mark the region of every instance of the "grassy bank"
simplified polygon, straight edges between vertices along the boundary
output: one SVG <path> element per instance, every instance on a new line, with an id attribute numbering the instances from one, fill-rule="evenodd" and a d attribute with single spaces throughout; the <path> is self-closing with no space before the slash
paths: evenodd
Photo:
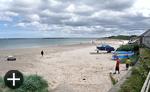
<path id="1" fill-rule="evenodd" d="M 144 83 L 148 73 L 150 69 L 150 49 L 145 48 L 141 48 L 143 49 L 140 49 L 140 54 L 139 63 L 134 67 L 133 67 L 131 71 L 132 71 L 131 76 L 125 81 L 121 87 L 121 90 L 118 92 L 140 92 L 141 88 L 142 88 L 143 84 Z"/>
<path id="2" fill-rule="evenodd" d="M 24 79 L 24 83 L 17 89 L 11 89 L 6 86 L 5 85 L 4 81 L 2 77 L 0 77 L 0 92 L 48 92 L 48 85 L 47 81 L 45 81 L 42 77 L 35 75 L 28 75 L 30 76 L 25 76 Z"/>

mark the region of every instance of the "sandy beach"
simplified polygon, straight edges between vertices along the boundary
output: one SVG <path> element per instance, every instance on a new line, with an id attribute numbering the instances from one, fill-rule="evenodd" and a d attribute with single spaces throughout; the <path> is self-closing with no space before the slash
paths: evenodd
<path id="1" fill-rule="evenodd" d="M 123 44 L 124 44 L 128 41 L 118 40 L 112 40 L 108 39 L 106 40 L 102 39 L 104 40 L 97 40 L 94 44 L 88 43 L 84 44 L 68 45 L 59 46 L 55 46 L 36 48 L 17 49 L 5 50 L 0 50 L 0 73 L 2 77 L 7 71 L 12 70 L 18 70 L 22 72 L 22 73 L 26 75 L 31 74 L 37 74 L 41 76 L 48 81 L 49 85 L 49 91 L 52 92 L 106 92 L 113 86 L 110 79 L 109 74 L 110 72 L 114 72 L 115 65 L 115 61 L 111 60 L 112 54 L 113 53 L 100 52 L 98 55 L 95 50 L 97 44 L 102 44 L 106 43 L 116 48 Z M 124 71 L 125 67 L 126 66 L 122 64 L 120 70 L 121 68 L 121 73 L 114 76 L 119 79 L 118 80 L 123 76 L 125 75 L 127 71 Z M 6 61 L 6 57 L 10 55 L 14 55 L 17 59 L 16 61 Z M 39 54 L 41 50 L 44 50 L 45 54 L 43 57 Z"/>

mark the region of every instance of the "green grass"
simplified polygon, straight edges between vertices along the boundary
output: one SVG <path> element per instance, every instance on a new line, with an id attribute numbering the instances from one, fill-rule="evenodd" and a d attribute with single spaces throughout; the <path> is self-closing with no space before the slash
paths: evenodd
<path id="1" fill-rule="evenodd" d="M 150 50 L 146 48 L 140 50 L 140 55 L 139 64 L 132 69 L 132 72 L 130 77 L 125 81 L 121 87 L 121 90 L 118 92 L 140 92 L 143 85 L 143 83 L 144 83 L 148 73 L 150 70 Z"/>
<path id="2" fill-rule="evenodd" d="M 41 76 L 35 75 L 28 75 L 30 76 L 25 76 L 24 78 L 24 82 L 22 86 L 17 89 L 11 89 L 5 86 L 4 82 L 1 76 L 0 79 L 0 92 L 48 92 L 48 85 L 47 81 L 42 78 Z"/>

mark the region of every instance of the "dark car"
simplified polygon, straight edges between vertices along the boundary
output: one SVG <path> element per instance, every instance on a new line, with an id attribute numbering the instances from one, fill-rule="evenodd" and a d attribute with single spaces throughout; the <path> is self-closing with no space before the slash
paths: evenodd
<path id="1" fill-rule="evenodd" d="M 114 47 L 112 47 L 108 45 L 100 45 L 102 46 L 97 46 L 98 51 L 99 50 L 104 50 L 108 52 L 106 53 L 110 53 L 110 52 L 115 50 Z"/>

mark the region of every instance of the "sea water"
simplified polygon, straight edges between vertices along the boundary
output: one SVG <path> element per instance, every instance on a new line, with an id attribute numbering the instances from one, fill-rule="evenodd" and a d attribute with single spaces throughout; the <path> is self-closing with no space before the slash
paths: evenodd
<path id="1" fill-rule="evenodd" d="M 44 47 L 54 45 L 69 45 L 73 44 L 86 43 L 92 41 L 90 40 L 94 40 L 94 38 L 11 38 L 7 39 L 0 39 L 0 49 L 12 49 L 21 48 L 25 48 L 40 47 Z"/>

